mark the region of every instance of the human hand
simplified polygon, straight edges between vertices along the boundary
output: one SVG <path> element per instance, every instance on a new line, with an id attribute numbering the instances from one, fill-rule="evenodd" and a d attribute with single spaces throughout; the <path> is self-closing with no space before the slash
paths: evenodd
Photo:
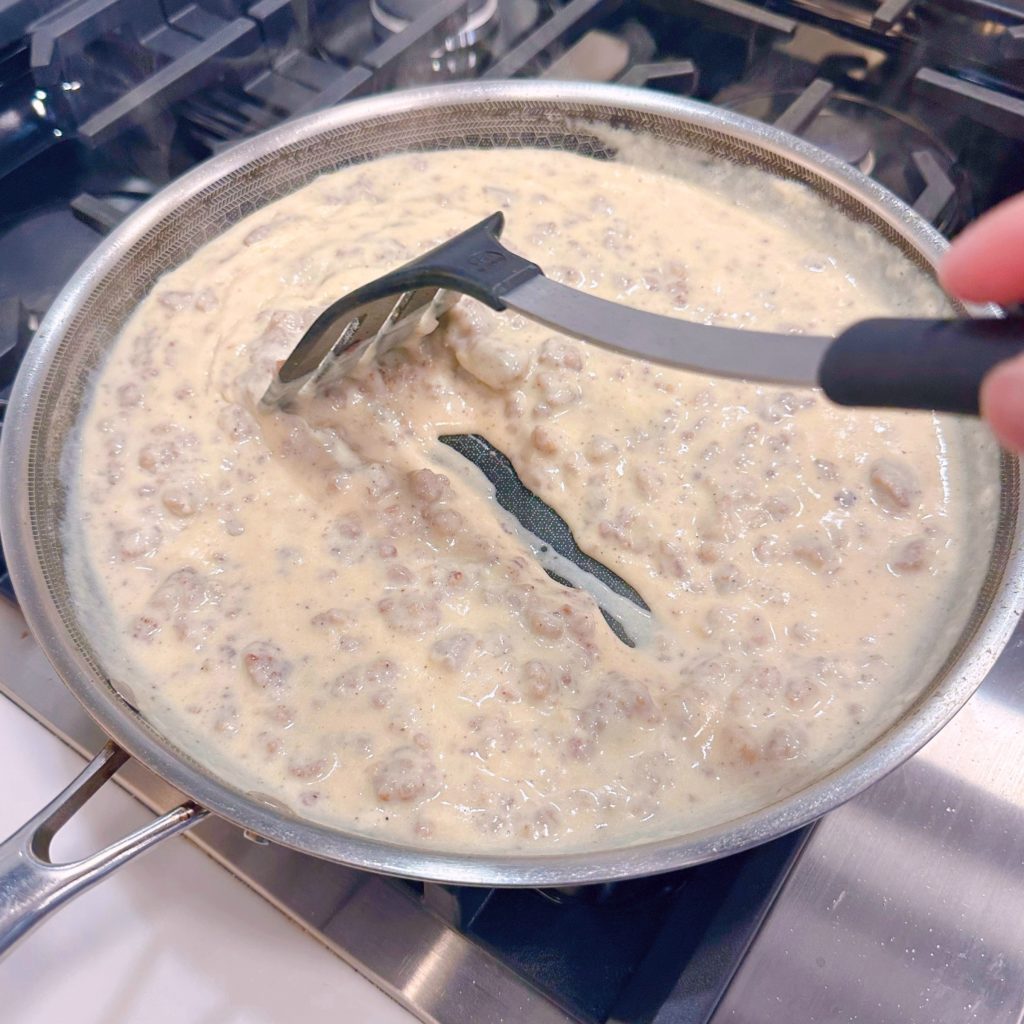
<path id="1" fill-rule="evenodd" d="M 967 228 L 956 238 L 939 266 L 939 281 L 948 292 L 966 301 L 1010 304 L 1024 301 L 1024 193 L 1000 204 Z M 1003 445 L 1016 452 L 1024 452 L 1024 354 L 999 364 L 987 374 L 982 385 L 980 399 L 982 413 Z"/>

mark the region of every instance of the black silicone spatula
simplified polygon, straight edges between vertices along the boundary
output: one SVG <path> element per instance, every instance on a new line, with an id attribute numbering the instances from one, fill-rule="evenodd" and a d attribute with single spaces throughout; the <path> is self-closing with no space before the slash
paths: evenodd
<path id="1" fill-rule="evenodd" d="M 659 363 L 720 376 L 790 385 L 819 386 L 830 399 L 843 405 L 892 407 L 978 414 L 981 378 L 996 364 L 1024 350 L 1024 319 L 877 319 L 858 322 L 835 337 L 777 334 L 706 325 L 646 312 L 590 295 L 546 278 L 539 266 L 506 249 L 499 240 L 505 217 L 499 212 L 413 261 L 341 298 L 318 317 L 280 368 L 262 401 L 270 406 L 289 403 L 307 383 L 330 372 L 344 375 L 358 362 L 397 344 L 429 314 L 438 315 L 463 293 L 499 311 L 511 309 L 567 335 Z"/>

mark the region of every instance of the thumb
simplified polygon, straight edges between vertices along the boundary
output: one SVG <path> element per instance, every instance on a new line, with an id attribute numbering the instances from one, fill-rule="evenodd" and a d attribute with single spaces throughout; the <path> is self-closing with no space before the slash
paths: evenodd
<path id="1" fill-rule="evenodd" d="M 996 365 L 986 376 L 981 386 L 980 401 L 982 413 L 1003 445 L 1014 452 L 1024 452 L 1024 354 Z"/>

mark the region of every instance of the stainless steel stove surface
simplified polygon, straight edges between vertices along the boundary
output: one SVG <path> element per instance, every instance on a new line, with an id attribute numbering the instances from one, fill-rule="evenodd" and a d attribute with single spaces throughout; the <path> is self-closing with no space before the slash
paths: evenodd
<path id="1" fill-rule="evenodd" d="M 781 0 L 654 0 L 632 3 L 608 0 L 319 0 L 132 0 L 0 0 L 0 413 L 25 345 L 58 290 L 107 230 L 161 186 L 220 148 L 287 118 L 380 90 L 460 78 L 530 76 L 618 81 L 703 99 L 784 126 L 871 173 L 949 234 L 1003 197 L 1024 188 L 1024 4 L 1017 0 Z M 1024 707 L 1024 635 L 1018 635 L 968 708 L 913 761 L 814 827 L 736 857 L 659 878 L 560 892 L 463 889 L 383 879 L 267 845 L 218 820 L 207 820 L 189 837 L 421 1017 L 444 1024 L 609 1021 L 663 1024 L 840 1022 L 1018 1022 L 1024 1019 Z M 0 565 L 0 690 L 76 748 L 93 753 L 102 735 L 56 680 L 25 628 Z M 133 762 L 120 780 L 151 807 L 169 808 L 178 798 L 164 783 Z"/>

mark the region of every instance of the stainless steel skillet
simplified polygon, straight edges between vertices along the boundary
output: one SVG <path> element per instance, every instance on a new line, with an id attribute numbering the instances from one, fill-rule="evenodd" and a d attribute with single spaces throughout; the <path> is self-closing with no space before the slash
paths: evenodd
<path id="1" fill-rule="evenodd" d="M 174 183 L 121 226 L 74 278 L 49 312 L 25 360 L 7 416 L 0 452 L 1 530 L 14 584 L 29 625 L 61 677 L 113 740 L 69 790 L 0 848 L 0 950 L 6 947 L 55 908 L 158 840 L 183 830 L 210 811 L 275 842 L 369 870 L 452 883 L 515 886 L 576 885 L 662 872 L 742 850 L 796 828 L 849 798 L 903 761 L 948 721 L 981 681 L 1020 616 L 1022 583 L 1018 463 L 981 445 L 977 456 L 979 478 L 998 488 L 994 521 L 964 540 L 986 571 L 978 586 L 950 611 L 947 630 L 907 687 L 921 696 L 845 763 L 792 797 L 720 826 L 633 845 L 610 845 L 582 852 L 495 856 L 417 849 L 326 826 L 231 783 L 151 725 L 134 706 L 130 682 L 101 660 L 90 637 L 90 610 L 73 602 L 62 543 L 67 494 L 61 473 L 91 377 L 129 315 L 162 273 L 184 261 L 205 242 L 261 206 L 304 185 L 324 171 L 400 150 L 474 146 L 557 146 L 595 157 L 613 156 L 607 128 L 612 127 L 749 164 L 801 181 L 880 234 L 921 267 L 931 267 L 944 245 L 939 235 L 884 189 L 815 148 L 759 123 L 699 104 L 618 87 L 544 82 L 457 85 L 365 100 L 285 125 L 223 154 Z M 52 866 L 47 857 L 49 837 L 128 756 L 136 757 L 192 800 L 83 863 Z"/>

